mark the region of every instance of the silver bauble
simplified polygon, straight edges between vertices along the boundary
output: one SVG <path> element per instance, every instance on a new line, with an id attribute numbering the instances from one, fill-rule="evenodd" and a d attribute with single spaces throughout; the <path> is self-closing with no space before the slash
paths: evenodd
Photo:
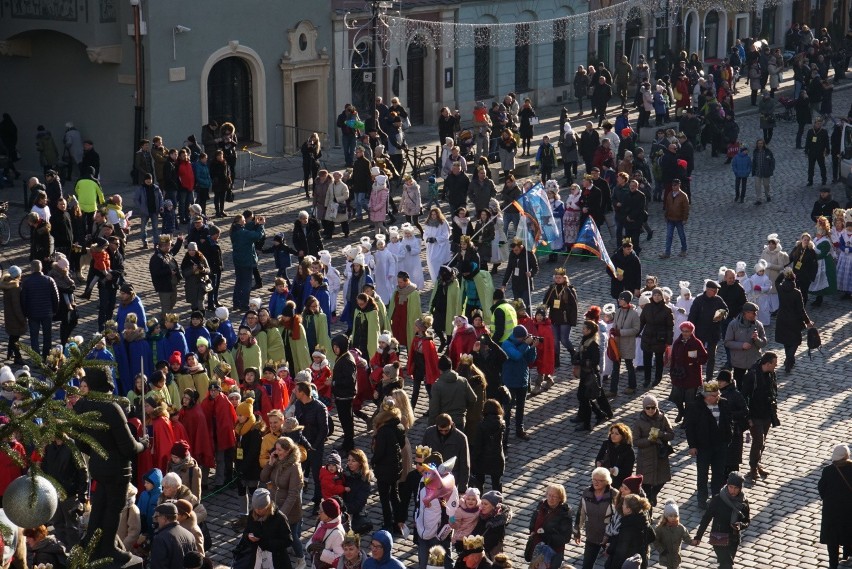
<path id="1" fill-rule="evenodd" d="M 34 528 L 49 522 L 57 510 L 58 504 L 58 494 L 55 488 L 46 478 L 39 476 L 32 477 L 28 475 L 23 475 L 13 481 L 7 488 L 3 497 L 3 508 L 10 521 L 22 528 Z M 35 502 L 31 503 L 33 485 L 35 485 Z"/>

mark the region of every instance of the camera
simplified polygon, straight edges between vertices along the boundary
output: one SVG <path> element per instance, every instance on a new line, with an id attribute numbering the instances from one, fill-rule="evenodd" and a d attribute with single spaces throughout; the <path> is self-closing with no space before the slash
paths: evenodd
<path id="1" fill-rule="evenodd" d="M 544 339 L 543 337 L 539 336 L 530 335 L 529 337 L 530 337 L 532 341 L 538 341 L 539 343 L 543 343 Z"/>

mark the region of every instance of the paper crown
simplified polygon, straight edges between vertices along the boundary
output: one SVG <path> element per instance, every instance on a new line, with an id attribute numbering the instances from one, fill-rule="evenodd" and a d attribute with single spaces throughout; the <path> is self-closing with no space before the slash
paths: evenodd
<path id="1" fill-rule="evenodd" d="M 105 330 L 113 330 L 113 331 L 117 330 L 118 325 L 116 321 L 111 319 L 105 322 L 104 325 Z"/>
<path id="2" fill-rule="evenodd" d="M 462 364 L 471 365 L 473 362 L 473 356 L 470 354 L 461 354 L 459 357 L 459 362 Z"/>
<path id="3" fill-rule="evenodd" d="M 157 318 L 150 318 L 146 323 L 147 328 L 152 329 L 159 325 L 159 322 Z"/>
<path id="4" fill-rule="evenodd" d="M 565 268 L 560 267 L 555 269 L 554 270 L 554 275 L 559 276 L 567 276 L 567 272 Z"/>
<path id="5" fill-rule="evenodd" d="M 704 382 L 704 393 L 713 393 L 719 391 L 719 386 L 717 381 L 713 380 L 714 381 Z"/>
<path id="6" fill-rule="evenodd" d="M 345 535 L 343 539 L 343 545 L 360 545 L 361 540 L 361 536 L 350 529 Z"/>
<path id="7" fill-rule="evenodd" d="M 418 445 L 415 449 L 415 458 L 423 461 L 431 455 L 432 451 L 431 447 Z"/>
<path id="8" fill-rule="evenodd" d="M 446 554 L 446 550 L 440 545 L 435 545 L 429 549 L 429 554 L 427 562 L 427 566 L 438 567 L 442 567 L 444 564 Z"/>
<path id="9" fill-rule="evenodd" d="M 415 325 L 422 328 L 427 329 L 431 327 L 433 322 L 433 316 L 425 312 L 420 318 L 416 320 Z"/>
<path id="10" fill-rule="evenodd" d="M 470 552 L 484 551 L 484 540 L 483 536 L 475 535 L 471 535 L 463 537 L 463 547 L 465 551 Z"/>
<path id="11" fill-rule="evenodd" d="M 165 317 L 165 321 L 171 323 L 178 323 L 179 321 L 179 316 L 175 313 L 167 313 Z"/>
<path id="12" fill-rule="evenodd" d="M 136 324 L 137 324 L 138 320 L 138 316 L 134 313 L 128 313 L 125 319 L 125 324 L 129 323 Z"/>
<path id="13" fill-rule="evenodd" d="M 632 239 L 629 237 L 624 237 L 622 240 L 622 245 L 626 245 L 628 244 L 632 245 Z"/>

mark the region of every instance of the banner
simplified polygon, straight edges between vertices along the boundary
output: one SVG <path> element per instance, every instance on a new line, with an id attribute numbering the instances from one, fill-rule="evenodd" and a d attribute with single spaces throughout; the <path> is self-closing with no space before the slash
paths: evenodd
<path id="1" fill-rule="evenodd" d="M 513 204 L 521 214 L 521 219 L 515 236 L 523 240 L 526 247 L 530 250 L 535 251 L 538 245 L 548 245 L 553 250 L 557 250 L 563 247 L 562 231 L 558 220 L 554 217 L 548 196 L 542 184 L 538 182 L 518 199 Z"/>
<path id="2" fill-rule="evenodd" d="M 577 239 L 572 248 L 572 253 L 576 248 L 593 254 L 602 260 L 607 266 L 613 276 L 616 276 L 616 269 L 609 255 L 596 223 L 591 217 L 587 217 L 586 221 L 580 230 Z"/>

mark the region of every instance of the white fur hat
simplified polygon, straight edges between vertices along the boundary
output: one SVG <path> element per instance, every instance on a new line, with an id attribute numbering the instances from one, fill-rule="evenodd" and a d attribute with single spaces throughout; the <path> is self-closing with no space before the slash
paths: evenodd
<path id="1" fill-rule="evenodd" d="M 757 273 L 761 271 L 765 271 L 766 269 L 767 263 L 762 259 L 755 264 L 754 268 L 754 272 Z"/>
<path id="2" fill-rule="evenodd" d="M 318 252 L 319 259 L 324 265 L 329 266 L 331 265 L 331 253 L 327 250 L 322 250 Z"/>
<path id="3" fill-rule="evenodd" d="M 377 245 L 381 243 L 383 246 L 385 243 L 386 239 L 385 235 L 380 233 L 375 235 L 375 241 Z"/>
<path id="4" fill-rule="evenodd" d="M 10 382 L 15 382 L 15 377 L 10 367 L 8 366 L 3 366 L 0 370 L 0 384 L 4 384 Z"/>
<path id="5" fill-rule="evenodd" d="M 681 296 L 685 296 L 689 293 L 691 296 L 690 283 L 687 281 L 680 281 L 679 283 L 679 287 Z"/>
<path id="6" fill-rule="evenodd" d="M 603 314 L 608 314 L 610 315 L 615 314 L 616 310 L 615 305 L 612 303 L 608 303 L 603 306 L 602 311 Z"/>
<path id="7" fill-rule="evenodd" d="M 260 308 L 262 304 L 262 302 L 260 298 L 251 298 L 249 301 L 249 306 L 250 308 L 254 308 L 256 310 Z"/>
<path id="8" fill-rule="evenodd" d="M 672 296 L 673 292 L 671 288 L 667 287 L 662 287 L 661 289 L 663 293 L 664 299 L 669 300 Z"/>
<path id="9" fill-rule="evenodd" d="M 31 376 L 30 371 L 31 371 L 29 366 L 25 365 L 24 365 L 20 370 L 16 371 L 14 375 L 16 379 L 22 377 L 27 377 Z M 61 346 L 59 348 L 61 351 Z"/>
<path id="10" fill-rule="evenodd" d="M 387 181 L 388 179 L 386 175 L 377 175 L 375 178 L 375 184 L 379 187 L 386 187 L 387 185 Z"/>
<path id="11" fill-rule="evenodd" d="M 393 237 L 394 236 L 398 236 L 399 232 L 399 227 L 395 226 L 392 226 L 388 228 L 388 232 L 389 236 Z"/>
<path id="12" fill-rule="evenodd" d="M 767 236 L 767 241 L 772 241 L 777 243 L 780 244 L 779 238 L 777 233 L 772 233 Z"/>
<path id="13" fill-rule="evenodd" d="M 640 296 L 638 302 L 640 307 L 644 307 L 646 305 L 651 302 L 652 291 L 643 291 Z"/>
<path id="14" fill-rule="evenodd" d="M 359 242 L 362 247 L 366 247 L 369 251 L 372 245 L 372 241 L 370 237 L 368 236 L 364 236 L 360 238 Z"/>
<path id="15" fill-rule="evenodd" d="M 743 261 L 738 261 L 736 264 L 736 273 L 745 272 L 747 267 L 746 263 Z"/>
<path id="16" fill-rule="evenodd" d="M 364 255 L 359 253 L 359 254 L 355 255 L 355 256 L 352 263 L 357 264 L 363 267 L 365 264 L 365 259 Z"/>
<path id="17" fill-rule="evenodd" d="M 388 331 L 383 331 L 378 338 L 378 342 L 381 343 L 390 344 L 391 342 L 391 333 Z"/>
<path id="18" fill-rule="evenodd" d="M 223 306 L 216 308 L 215 312 L 215 316 L 221 321 L 227 320 L 229 317 L 229 310 Z"/>
<path id="19" fill-rule="evenodd" d="M 401 229 L 403 233 L 403 234 L 408 233 L 414 234 L 414 228 L 411 224 L 406 222 L 407 223 L 402 224 Z"/>
<path id="20" fill-rule="evenodd" d="M 379 167 L 373 166 L 370 171 L 372 176 L 379 176 L 381 173 L 381 171 Z"/>
<path id="21" fill-rule="evenodd" d="M 720 281 L 724 280 L 725 273 L 729 270 L 726 266 L 721 266 L 719 269 L 717 279 Z"/>
<path id="22" fill-rule="evenodd" d="M 344 256 L 351 260 L 354 258 L 358 250 L 358 246 L 348 245 L 341 250 Z"/>

